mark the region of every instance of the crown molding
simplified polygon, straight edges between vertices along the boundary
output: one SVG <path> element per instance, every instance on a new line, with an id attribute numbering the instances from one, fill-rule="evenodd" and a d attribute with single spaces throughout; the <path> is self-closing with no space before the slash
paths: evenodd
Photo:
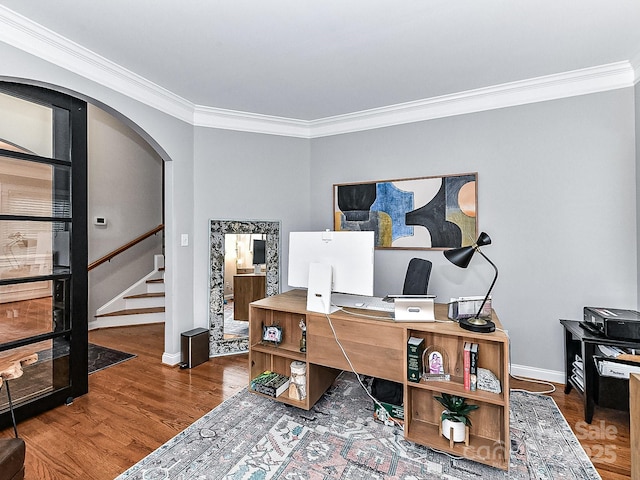
<path id="1" fill-rule="evenodd" d="M 634 80 L 634 72 L 629 62 L 626 61 L 519 81 L 416 101 L 311 121 L 312 138 L 353 132 L 472 113 L 594 93 L 633 86 Z"/>
<path id="2" fill-rule="evenodd" d="M 143 103 L 189 123 L 193 122 L 194 105 L 186 100 L 76 43 L 0 5 L 0 41 L 19 49 Z"/>
<path id="3" fill-rule="evenodd" d="M 195 126 L 304 138 L 314 138 L 354 132 L 520 105 L 577 96 L 633 86 L 640 77 L 640 54 L 632 60 L 514 82 L 410 102 L 309 121 L 196 105 L 91 51 L 0 5 L 0 41 L 54 64 Z"/>
<path id="4" fill-rule="evenodd" d="M 258 133 L 304 138 L 311 138 L 310 122 L 302 120 L 237 111 L 196 105 L 194 113 L 194 126 L 243 131 Z"/>

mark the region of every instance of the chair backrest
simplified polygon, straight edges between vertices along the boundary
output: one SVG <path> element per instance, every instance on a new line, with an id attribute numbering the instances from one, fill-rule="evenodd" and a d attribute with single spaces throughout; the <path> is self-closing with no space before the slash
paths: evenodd
<path id="1" fill-rule="evenodd" d="M 408 265 L 402 294 L 407 295 L 422 295 L 427 294 L 428 285 L 433 262 L 420 258 L 412 258 Z"/>

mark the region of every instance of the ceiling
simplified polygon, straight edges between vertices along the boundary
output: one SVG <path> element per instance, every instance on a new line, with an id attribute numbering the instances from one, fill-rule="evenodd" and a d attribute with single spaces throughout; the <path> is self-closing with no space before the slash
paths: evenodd
<path id="1" fill-rule="evenodd" d="M 305 0 L 135 0 L 55 0 L 0 0 L 1 5 L 130 71 L 194 105 L 306 121 L 317 120 L 533 78 L 625 61 L 629 61 L 637 73 L 640 54 L 640 0 L 375 0 L 325 0 L 315 3 Z"/>

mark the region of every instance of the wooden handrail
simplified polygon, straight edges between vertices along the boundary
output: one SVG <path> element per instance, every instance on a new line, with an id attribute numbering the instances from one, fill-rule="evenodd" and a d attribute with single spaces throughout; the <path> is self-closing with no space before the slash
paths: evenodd
<path id="1" fill-rule="evenodd" d="M 119 254 L 125 251 L 149 237 L 153 236 L 164 229 L 164 225 L 161 224 L 153 229 L 141 235 L 133 240 L 122 246 L 116 249 L 104 256 L 88 265 L 88 271 L 90 271 L 94 268 L 110 260 Z"/>

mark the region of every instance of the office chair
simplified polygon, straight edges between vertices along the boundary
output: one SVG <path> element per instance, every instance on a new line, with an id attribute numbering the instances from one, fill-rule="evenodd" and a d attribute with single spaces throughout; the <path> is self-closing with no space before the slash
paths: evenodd
<path id="1" fill-rule="evenodd" d="M 425 295 L 427 292 L 430 275 L 432 268 L 432 262 L 421 258 L 412 258 L 408 265 L 403 288 L 403 295 Z"/>

